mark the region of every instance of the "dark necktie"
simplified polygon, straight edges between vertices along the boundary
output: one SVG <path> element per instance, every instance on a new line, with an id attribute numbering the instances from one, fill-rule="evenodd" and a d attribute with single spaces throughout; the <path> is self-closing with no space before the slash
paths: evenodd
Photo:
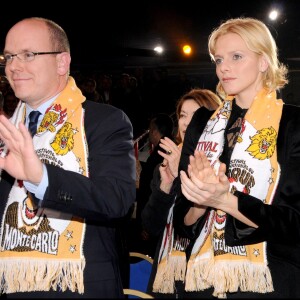
<path id="1" fill-rule="evenodd" d="M 39 115 L 42 114 L 38 111 L 32 111 L 31 113 L 30 111 L 29 118 L 29 127 L 28 125 L 29 132 L 30 132 L 32 136 L 34 136 L 37 130 L 37 126 Z"/>

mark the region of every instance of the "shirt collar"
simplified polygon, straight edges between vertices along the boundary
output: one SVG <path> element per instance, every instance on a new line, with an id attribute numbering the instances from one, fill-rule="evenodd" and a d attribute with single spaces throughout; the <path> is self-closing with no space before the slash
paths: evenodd
<path id="1" fill-rule="evenodd" d="M 46 111 L 55 100 L 58 96 L 57 94 L 56 96 L 52 97 L 52 98 L 45 102 L 36 109 L 35 110 L 37 110 L 41 113 L 42 117 L 44 115 Z M 32 111 L 35 109 L 33 109 L 28 105 L 26 103 L 26 120 L 28 120 L 28 117 L 31 111 Z"/>

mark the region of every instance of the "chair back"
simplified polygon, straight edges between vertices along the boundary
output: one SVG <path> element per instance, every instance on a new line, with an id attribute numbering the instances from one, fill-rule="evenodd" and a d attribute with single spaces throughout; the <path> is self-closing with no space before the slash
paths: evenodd
<path id="1" fill-rule="evenodd" d="M 130 252 L 130 270 L 129 289 L 136 290 L 145 293 L 147 293 L 147 287 L 151 272 L 152 269 L 153 259 L 149 256 L 142 253 L 136 252 Z"/>
<path id="2" fill-rule="evenodd" d="M 154 298 L 154 297 L 144 292 L 138 290 L 132 289 L 123 289 L 124 295 L 130 296 L 127 298 L 147 298 L 151 299 Z"/>

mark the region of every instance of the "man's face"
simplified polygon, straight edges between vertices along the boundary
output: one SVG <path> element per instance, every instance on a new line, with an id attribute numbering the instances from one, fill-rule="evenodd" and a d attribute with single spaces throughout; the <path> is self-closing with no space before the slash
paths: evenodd
<path id="1" fill-rule="evenodd" d="M 38 106 L 52 97 L 57 94 L 60 84 L 60 79 L 58 73 L 58 62 L 60 54 L 53 55 L 36 55 L 33 60 L 28 62 L 20 60 L 16 55 L 5 67 L 5 72 L 11 86 L 15 93 L 16 97 L 26 102 L 33 108 Z M 37 52 L 46 52 L 55 51 L 50 42 L 48 29 L 44 22 L 37 20 L 24 20 L 13 26 L 6 36 L 4 54 L 18 54 L 26 51 Z"/>

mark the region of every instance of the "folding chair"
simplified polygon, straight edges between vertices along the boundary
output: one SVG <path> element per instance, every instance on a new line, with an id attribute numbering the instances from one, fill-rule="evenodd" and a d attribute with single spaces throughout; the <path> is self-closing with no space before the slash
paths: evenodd
<path id="1" fill-rule="evenodd" d="M 130 270 L 129 289 L 127 290 L 132 290 L 144 293 L 148 296 L 153 297 L 149 295 L 147 293 L 147 287 L 151 272 L 153 261 L 153 259 L 149 256 L 142 253 L 136 252 L 131 252 L 129 253 L 130 257 Z M 133 297 L 128 297 L 131 298 L 135 298 Z"/>

